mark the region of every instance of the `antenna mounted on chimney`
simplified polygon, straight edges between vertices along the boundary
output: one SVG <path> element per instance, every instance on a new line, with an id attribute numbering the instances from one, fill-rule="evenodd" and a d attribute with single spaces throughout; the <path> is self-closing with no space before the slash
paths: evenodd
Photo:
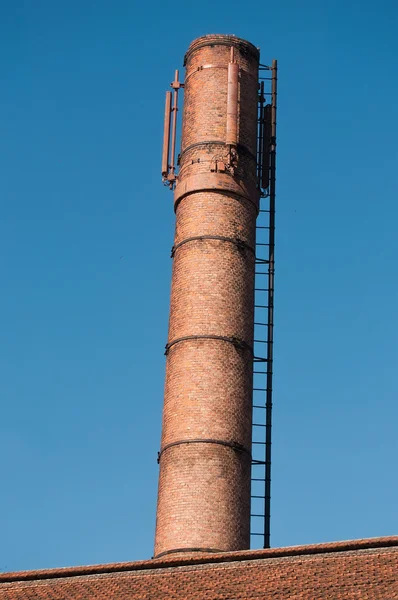
<path id="1" fill-rule="evenodd" d="M 176 69 L 174 81 L 170 84 L 174 92 L 167 91 L 165 105 L 164 131 L 162 161 L 162 179 L 165 185 L 169 186 L 170 189 L 174 189 L 177 177 L 176 172 L 175 156 L 176 136 L 177 123 L 178 101 L 178 90 L 185 85 L 179 81 L 179 71 Z M 172 101 L 173 94 L 173 103 Z"/>

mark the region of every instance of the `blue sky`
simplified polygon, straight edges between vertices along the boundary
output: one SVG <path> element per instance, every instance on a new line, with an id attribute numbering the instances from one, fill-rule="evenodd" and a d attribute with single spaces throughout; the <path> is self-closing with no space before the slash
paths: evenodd
<path id="1" fill-rule="evenodd" d="M 0 571 L 142 559 L 152 556 L 158 467 L 155 460 L 159 444 L 171 266 L 174 215 L 171 195 L 160 183 L 164 93 L 191 40 L 206 33 L 233 33 L 261 47 L 262 62 L 279 61 L 279 121 L 272 532 L 272 546 L 397 534 L 397 365 L 398 353 L 397 202 L 397 78 L 396 74 L 398 5 L 392 1 L 292 0 L 225 4 L 203 0 L 200 4 L 87 0 L 61 2 L 18 0 L 2 4 L 0 47 L 0 256 L 2 291 L 0 298 L 0 366 L 2 491 L 0 495 Z"/>

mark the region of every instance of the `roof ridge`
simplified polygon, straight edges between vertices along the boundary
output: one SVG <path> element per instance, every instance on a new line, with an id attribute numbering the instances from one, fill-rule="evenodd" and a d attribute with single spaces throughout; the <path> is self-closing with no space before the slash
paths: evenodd
<path id="1" fill-rule="evenodd" d="M 234 562 L 238 561 L 306 555 L 383 548 L 398 546 L 398 536 L 387 536 L 385 537 L 367 538 L 363 539 L 274 548 L 258 550 L 247 550 L 218 553 L 172 557 L 139 561 L 91 565 L 87 566 L 69 567 L 4 573 L 0 573 L 0 583 L 8 583 L 20 581 L 31 581 L 112 573 L 197 565 L 212 563 Z"/>

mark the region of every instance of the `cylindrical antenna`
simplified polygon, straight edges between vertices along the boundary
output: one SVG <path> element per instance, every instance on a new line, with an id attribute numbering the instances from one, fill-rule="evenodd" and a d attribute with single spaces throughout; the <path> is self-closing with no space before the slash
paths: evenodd
<path id="1" fill-rule="evenodd" d="M 179 72 L 177 69 L 175 72 L 175 80 L 171 84 L 173 88 L 173 97 L 172 118 L 171 143 L 171 150 L 170 171 L 171 175 L 175 173 L 175 157 L 176 135 L 177 120 L 178 102 L 178 90 L 180 86 L 179 81 Z"/>
<path id="2" fill-rule="evenodd" d="M 228 66 L 227 102 L 226 140 L 226 145 L 236 146 L 237 144 L 238 111 L 238 91 L 239 69 L 239 64 L 230 62 Z"/>
<path id="3" fill-rule="evenodd" d="M 171 108 L 171 100 L 172 94 L 169 90 L 166 93 L 165 107 L 164 126 L 163 150 L 162 155 L 162 177 L 167 178 L 169 167 L 170 140 L 170 130 Z"/>
<path id="4" fill-rule="evenodd" d="M 262 157 L 261 172 L 261 185 L 262 189 L 267 189 L 270 184 L 270 159 L 271 129 L 272 109 L 270 104 L 266 104 L 263 110 L 262 144 L 261 159 Z"/>
<path id="5" fill-rule="evenodd" d="M 261 188 L 263 159 L 262 155 L 263 151 L 263 137 L 264 129 L 263 125 L 264 121 L 264 100 L 265 102 L 264 93 L 264 80 L 259 85 L 259 101 L 258 124 L 258 133 L 257 156 L 257 178 L 259 187 Z"/>

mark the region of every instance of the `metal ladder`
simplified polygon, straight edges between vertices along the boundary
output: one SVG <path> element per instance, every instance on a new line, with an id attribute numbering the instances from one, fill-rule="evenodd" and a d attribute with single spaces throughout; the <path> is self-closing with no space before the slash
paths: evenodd
<path id="1" fill-rule="evenodd" d="M 276 118 L 277 96 L 277 61 L 274 60 L 271 67 L 260 64 L 260 74 L 270 74 L 271 77 L 259 77 L 258 136 L 257 168 L 258 186 L 260 190 L 260 208 L 256 226 L 255 294 L 254 321 L 253 393 L 253 411 L 251 495 L 251 547 L 258 547 L 260 543 L 263 548 L 270 548 L 271 455 L 272 409 L 273 353 L 274 307 L 274 257 L 275 235 L 275 181 L 276 159 Z M 270 83 L 270 92 L 265 92 L 265 82 Z"/>

